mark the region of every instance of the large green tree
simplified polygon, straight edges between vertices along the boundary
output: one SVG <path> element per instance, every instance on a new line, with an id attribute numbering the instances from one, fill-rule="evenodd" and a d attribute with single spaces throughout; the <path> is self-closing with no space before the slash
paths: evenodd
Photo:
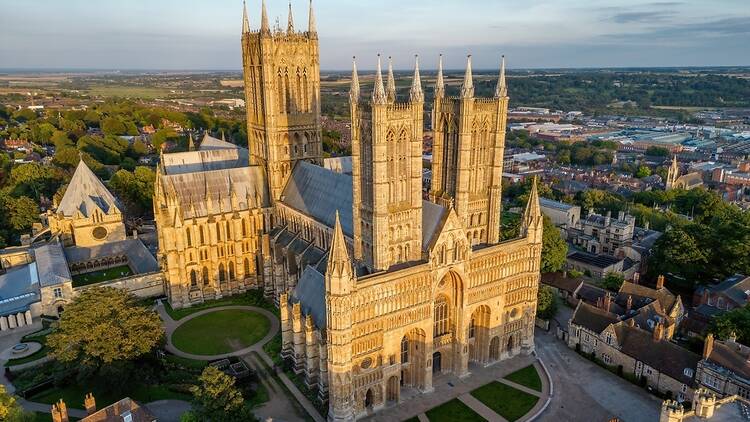
<path id="1" fill-rule="evenodd" d="M 564 267 L 568 250 L 568 245 L 562 237 L 560 231 L 547 216 L 544 216 L 543 243 L 541 258 L 541 272 L 546 273 L 558 271 Z"/>
<path id="2" fill-rule="evenodd" d="M 215 422 L 227 422 L 241 420 L 247 420 L 249 413 L 245 405 L 243 396 L 236 386 L 233 378 L 212 366 L 207 366 L 199 377 L 199 384 L 190 388 L 194 397 L 193 404 L 193 414 L 197 420 Z"/>
<path id="3" fill-rule="evenodd" d="M 134 360 L 150 352 L 163 340 L 164 332 L 158 315 L 153 311 L 136 304 L 135 297 L 124 290 L 106 287 L 94 287 L 82 291 L 66 308 L 60 319 L 58 328 L 48 336 L 47 344 L 55 358 L 62 362 L 79 364 L 91 368 L 97 369 L 103 366 Z"/>
<path id="4" fill-rule="evenodd" d="M 729 337 L 734 333 L 737 337 L 738 341 L 743 344 L 750 344 L 750 307 L 746 307 L 734 309 L 714 318 L 709 331 L 713 332 L 718 338 L 725 339 Z"/>
<path id="5" fill-rule="evenodd" d="M 24 411 L 13 395 L 7 393 L 5 386 L 6 385 L 0 384 L 0 421 L 11 422 L 34 422 L 36 419 L 33 413 Z"/>
<path id="6" fill-rule="evenodd" d="M 557 311 L 557 296 L 551 287 L 547 286 L 541 286 L 538 291 L 537 310 L 537 317 L 544 319 L 549 319 L 554 317 Z"/>

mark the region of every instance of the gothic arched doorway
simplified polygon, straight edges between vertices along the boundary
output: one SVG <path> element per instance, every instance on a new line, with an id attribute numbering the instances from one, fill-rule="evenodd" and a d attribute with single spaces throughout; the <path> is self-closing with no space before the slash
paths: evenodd
<path id="1" fill-rule="evenodd" d="M 400 343 L 400 360 L 402 372 L 401 379 L 401 385 L 417 387 L 421 388 L 424 384 L 426 365 L 426 335 L 423 330 L 416 328 L 405 334 Z"/>
<path id="2" fill-rule="evenodd" d="M 490 352 L 490 360 L 495 361 L 499 359 L 500 350 L 500 342 L 499 337 L 496 336 L 491 339 L 489 350 Z"/>
<path id="3" fill-rule="evenodd" d="M 365 400 L 364 405 L 366 410 L 372 410 L 373 402 L 373 394 L 371 389 L 368 389 L 365 395 Z"/>
<path id="4" fill-rule="evenodd" d="M 398 377 L 394 375 L 390 377 L 387 383 L 387 390 L 386 397 L 388 401 L 394 402 L 398 402 L 400 389 Z"/>
<path id="5" fill-rule="evenodd" d="M 440 352 L 436 352 L 434 353 L 433 354 L 433 364 L 432 371 L 433 369 L 433 374 L 438 374 L 442 371 L 441 362 L 441 354 Z"/>
<path id="6" fill-rule="evenodd" d="M 490 345 L 489 336 L 489 327 L 491 319 L 491 312 L 489 306 L 483 305 L 475 310 L 471 317 L 469 329 L 469 339 L 473 341 L 470 348 L 470 358 L 475 361 L 483 363 L 487 361 L 490 353 L 489 349 Z"/>
<path id="7" fill-rule="evenodd" d="M 512 336 L 509 336 L 507 344 L 507 352 L 510 356 L 511 353 L 512 355 L 513 349 L 515 346 L 514 336 L 510 335 Z"/>

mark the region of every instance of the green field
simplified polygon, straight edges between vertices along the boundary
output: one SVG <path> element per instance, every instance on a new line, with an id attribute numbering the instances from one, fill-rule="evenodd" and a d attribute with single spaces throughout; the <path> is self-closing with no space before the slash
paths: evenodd
<path id="1" fill-rule="evenodd" d="M 172 335 L 172 342 L 175 347 L 185 352 L 200 355 L 212 355 L 228 353 L 250 346 L 265 337 L 269 330 L 270 322 L 265 316 L 253 311 L 239 310 L 222 310 L 199 316 L 189 320 L 177 328 Z"/>
<path id="2" fill-rule="evenodd" d="M 521 391 L 500 382 L 495 381 L 472 391 L 471 395 L 510 422 L 518 420 L 531 410 L 540 398 Z"/>
<path id="3" fill-rule="evenodd" d="M 542 382 L 536 369 L 533 365 L 529 365 L 529 366 L 514 372 L 508 375 L 504 378 L 508 380 L 540 392 L 542 391 Z"/>
<path id="4" fill-rule="evenodd" d="M 453 399 L 426 412 L 427 418 L 432 422 L 478 422 L 485 421 L 485 419 L 476 413 L 470 408 L 458 399 Z"/>
<path id="5" fill-rule="evenodd" d="M 110 85 L 94 85 L 84 91 L 89 95 L 94 96 L 111 97 L 134 98 L 152 99 L 159 98 L 167 98 L 171 93 L 169 90 L 161 88 L 157 88 L 134 86 Z"/>
<path id="6" fill-rule="evenodd" d="M 116 279 L 132 275 L 133 273 L 129 266 L 125 265 L 115 267 L 104 270 L 96 271 L 72 276 L 73 286 L 74 288 Z"/>

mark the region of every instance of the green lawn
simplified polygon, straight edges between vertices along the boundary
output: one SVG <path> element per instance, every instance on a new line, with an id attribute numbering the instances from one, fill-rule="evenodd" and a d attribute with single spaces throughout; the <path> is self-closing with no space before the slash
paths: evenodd
<path id="1" fill-rule="evenodd" d="M 47 327 L 37 332 L 27 335 L 22 338 L 22 342 L 34 342 L 39 343 L 42 345 L 41 349 L 30 355 L 22 358 L 9 359 L 5 365 L 6 367 L 18 365 L 34 361 L 39 359 L 47 355 L 49 351 L 47 344 L 46 346 L 47 336 L 50 332 L 50 331 Z"/>
<path id="2" fill-rule="evenodd" d="M 540 392 L 542 391 L 542 382 L 540 377 L 536 369 L 533 365 L 529 365 L 529 366 L 514 372 L 508 375 L 504 378 L 508 380 Z"/>
<path id="3" fill-rule="evenodd" d="M 453 399 L 426 412 L 427 418 L 432 422 L 476 422 L 487 421 L 485 419 L 476 413 L 470 408 L 458 399 Z"/>
<path id="4" fill-rule="evenodd" d="M 93 391 L 89 388 L 75 385 L 67 385 L 64 387 L 52 388 L 35 395 L 30 398 L 31 401 L 49 404 L 55 403 L 61 399 L 63 399 L 69 408 L 84 409 L 83 401 L 86 394 L 92 392 L 95 396 L 98 408 L 103 408 L 125 397 L 121 395 L 116 395 Z M 189 394 L 173 391 L 166 386 L 162 385 L 140 385 L 129 391 L 128 396 L 142 403 L 148 403 L 153 401 L 171 399 L 184 400 L 188 401 L 193 397 Z"/>
<path id="5" fill-rule="evenodd" d="M 243 310 L 222 310 L 199 316 L 188 321 L 177 328 L 172 335 L 172 341 L 173 345 L 184 352 L 201 355 L 211 355 L 227 353 L 247 347 L 261 340 L 269 331 L 270 322 L 265 316 L 255 312 Z"/>
<path id="6" fill-rule="evenodd" d="M 202 310 L 216 307 L 237 305 L 256 306 L 270 311 L 278 316 L 278 310 L 274 305 L 263 297 L 262 291 L 258 290 L 251 290 L 243 294 L 231 296 L 220 299 L 208 301 L 198 304 L 193 305 L 187 308 L 177 309 L 173 309 L 168 302 L 164 301 L 165 311 L 175 320 L 179 320 L 187 316 Z"/>
<path id="7" fill-rule="evenodd" d="M 34 420 L 29 422 L 52 422 L 52 417 L 50 413 L 38 412 L 34 412 Z M 80 419 L 70 416 L 69 415 L 69 420 L 70 422 L 77 421 Z"/>
<path id="8" fill-rule="evenodd" d="M 521 391 L 499 382 L 495 381 L 472 391 L 471 395 L 477 399 L 510 422 L 516 421 L 530 411 L 540 398 Z"/>
<path id="9" fill-rule="evenodd" d="M 133 274 L 129 266 L 125 265 L 115 267 L 104 270 L 96 271 L 72 276 L 73 287 L 79 287 L 106 281 L 112 280 L 123 277 L 129 276 Z"/>

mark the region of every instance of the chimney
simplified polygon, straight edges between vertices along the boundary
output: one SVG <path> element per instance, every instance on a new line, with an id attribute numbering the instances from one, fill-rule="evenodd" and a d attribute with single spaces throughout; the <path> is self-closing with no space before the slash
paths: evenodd
<path id="1" fill-rule="evenodd" d="M 658 290 L 664 288 L 664 282 L 665 280 L 663 275 L 659 275 L 657 279 L 656 288 Z"/>
<path id="2" fill-rule="evenodd" d="M 607 211 L 605 219 L 605 226 L 609 226 L 611 221 L 611 211 Z"/>
<path id="3" fill-rule="evenodd" d="M 632 302 L 633 300 L 632 295 L 628 295 L 626 306 L 626 310 L 627 312 L 631 311 L 632 307 Z"/>
<path id="4" fill-rule="evenodd" d="M 69 422 L 68 414 L 66 405 L 62 399 L 60 399 L 59 402 L 52 405 L 51 413 L 53 422 Z"/>
<path id="5" fill-rule="evenodd" d="M 639 284 L 640 278 L 640 273 L 637 272 L 633 274 L 633 281 L 632 279 L 633 284 Z"/>
<path id="6" fill-rule="evenodd" d="M 625 221 L 625 212 L 623 211 L 619 211 L 618 216 L 618 220 L 621 221 Z"/>
<path id="7" fill-rule="evenodd" d="M 603 309 L 603 304 L 602 297 L 598 297 L 597 300 L 596 307 L 601 309 L 602 307 Z"/>
<path id="8" fill-rule="evenodd" d="M 703 358 L 706 359 L 711 355 L 713 349 L 714 343 L 714 337 L 712 333 L 709 333 L 706 337 L 704 344 L 703 353 Z"/>
<path id="9" fill-rule="evenodd" d="M 650 223 L 647 219 L 644 223 L 644 229 L 648 231 L 650 226 Z"/>
<path id="10" fill-rule="evenodd" d="M 635 322 L 634 318 L 631 318 L 627 320 L 627 325 L 630 327 L 635 327 Z"/>
<path id="11" fill-rule="evenodd" d="M 703 290 L 700 304 L 707 304 L 709 299 L 709 292 L 707 288 L 703 288 L 705 289 Z"/>
<path id="12" fill-rule="evenodd" d="M 658 342 L 662 340 L 663 336 L 664 326 L 663 328 L 663 324 L 660 320 L 660 322 L 658 322 L 654 328 L 653 333 L 653 340 Z"/>
<path id="13" fill-rule="evenodd" d="M 603 309 L 608 312 L 610 311 L 611 303 L 611 296 L 608 294 L 606 294 L 604 298 L 604 300 Z"/>
<path id="14" fill-rule="evenodd" d="M 95 399 L 92 393 L 88 393 L 85 397 L 84 406 L 85 404 L 85 409 L 88 415 L 90 415 L 96 412 L 96 404 Z"/>
<path id="15" fill-rule="evenodd" d="M 737 343 L 737 336 L 735 332 L 733 331 L 732 331 L 729 336 L 727 340 L 727 343 L 734 345 L 738 344 Z"/>

